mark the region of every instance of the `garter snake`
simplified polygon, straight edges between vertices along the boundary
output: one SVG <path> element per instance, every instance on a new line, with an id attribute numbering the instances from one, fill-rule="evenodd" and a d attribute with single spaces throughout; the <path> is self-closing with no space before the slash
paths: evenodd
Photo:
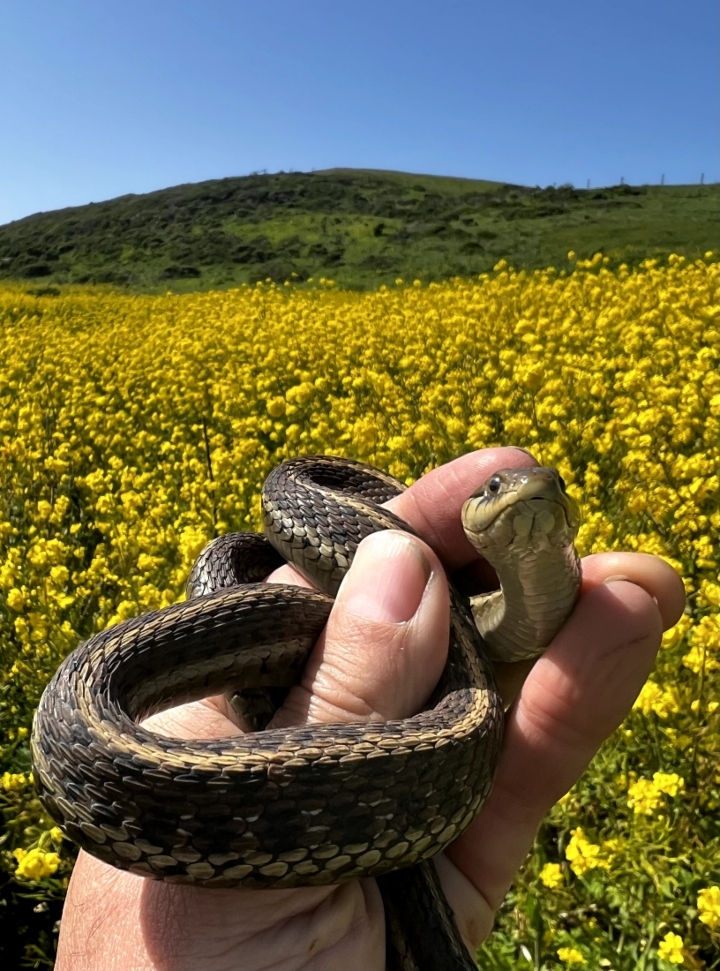
<path id="1" fill-rule="evenodd" d="M 380 528 L 414 530 L 381 505 L 405 488 L 389 475 L 356 462 L 330 457 L 308 457 L 289 461 L 271 473 L 263 489 L 263 517 L 269 545 L 258 537 L 249 541 L 259 557 L 248 573 L 241 573 L 236 534 L 216 539 L 200 556 L 189 579 L 189 600 L 100 631 L 68 656 L 46 688 L 35 717 L 32 740 L 34 778 L 44 807 L 70 839 L 104 862 L 142 876 L 205 887 L 291 888 L 386 874 L 430 859 L 466 829 L 489 794 L 501 740 L 503 715 L 490 658 L 512 661 L 539 655 L 565 621 L 577 598 L 581 573 L 573 542 L 577 526 L 576 509 L 555 470 L 536 468 L 496 472 L 464 505 L 462 516 L 467 537 L 497 571 L 502 590 L 464 601 L 451 589 L 451 637 L 446 667 L 428 709 L 402 721 L 304 726 L 209 740 L 177 740 L 156 735 L 139 724 L 144 717 L 171 706 L 242 686 L 258 693 L 294 685 L 329 615 L 333 598 L 362 538 Z M 257 582 L 275 566 L 275 549 L 324 591 Z M 408 932 L 406 906 L 414 892 L 403 888 L 399 909 L 388 908 L 388 922 L 406 936 L 425 934 L 432 921 Z M 435 969 L 475 967 L 456 955 L 445 962 L 438 953 L 427 966 Z M 422 943 L 419 957 L 404 957 L 398 968 L 425 967 Z M 392 876 L 380 883 L 386 897 L 393 894 Z"/>

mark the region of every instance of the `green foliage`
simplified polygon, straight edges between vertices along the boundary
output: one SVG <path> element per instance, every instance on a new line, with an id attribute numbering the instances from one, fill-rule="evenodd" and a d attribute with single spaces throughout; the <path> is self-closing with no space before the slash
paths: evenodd
<path id="1" fill-rule="evenodd" d="M 583 259 L 602 249 L 612 266 L 675 253 L 694 259 L 716 243 L 720 186 L 617 186 L 600 190 L 578 190 L 568 185 L 540 189 L 476 180 L 354 169 L 336 169 L 323 172 L 260 174 L 179 186 L 143 195 L 128 195 L 102 203 L 37 214 L 0 227 L 0 279 L 40 280 L 52 283 L 106 283 L 151 292 L 221 289 L 268 279 L 276 281 L 330 278 L 348 288 L 363 289 L 394 281 L 398 276 L 427 282 L 488 271 L 502 257 L 518 268 L 567 267 L 567 251 L 572 249 Z"/>
<path id="2" fill-rule="evenodd" d="M 7 969 L 26 968 L 45 969 L 52 968 L 54 960 L 49 956 L 54 953 L 57 942 L 57 929 L 63 906 L 64 890 L 51 889 L 48 885 L 31 890 L 20 889 L 15 881 L 4 871 L 0 869 L 0 935 L 3 941 L 2 949 L 3 967 Z"/>

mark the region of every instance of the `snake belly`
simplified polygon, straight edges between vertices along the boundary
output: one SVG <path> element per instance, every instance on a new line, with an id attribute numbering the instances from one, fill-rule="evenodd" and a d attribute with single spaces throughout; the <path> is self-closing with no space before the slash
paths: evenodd
<path id="1" fill-rule="evenodd" d="M 408 719 L 366 724 L 315 725 L 209 740 L 178 740 L 154 734 L 139 724 L 146 716 L 178 704 L 228 690 L 288 687 L 296 681 L 329 615 L 332 599 L 362 537 L 381 528 L 411 528 L 378 504 L 404 489 L 393 477 L 349 460 L 321 457 L 292 460 L 273 472 L 265 485 L 263 501 L 266 533 L 273 545 L 327 593 L 288 585 L 253 583 L 209 592 L 214 580 L 197 597 L 101 631 L 69 655 L 46 688 L 36 714 L 32 737 L 33 773 L 43 807 L 71 839 L 94 856 L 121 869 L 150 878 L 205 887 L 291 888 L 380 875 L 431 858 L 465 831 L 490 791 L 502 733 L 502 707 L 478 631 L 466 606 L 453 593 L 448 661 L 430 708 Z"/>

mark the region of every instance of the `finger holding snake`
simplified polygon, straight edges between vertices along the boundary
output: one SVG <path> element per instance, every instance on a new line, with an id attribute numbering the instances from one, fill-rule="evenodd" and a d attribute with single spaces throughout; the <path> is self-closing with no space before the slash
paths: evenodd
<path id="1" fill-rule="evenodd" d="M 573 783 L 594 750 L 624 714 L 641 685 L 658 644 L 661 613 L 670 625 L 681 608 L 682 594 L 664 566 L 652 558 L 629 556 L 619 568 L 615 553 L 592 558 L 586 593 L 568 625 L 532 672 L 512 713 L 494 794 L 467 833 L 453 845 L 440 868 L 466 938 L 476 944 L 484 936 L 511 875 L 530 845 L 536 826 L 547 807 Z M 210 895 L 194 888 L 141 881 L 84 857 L 76 869 L 66 911 L 58 970 L 88 966 L 193 968 L 201 959 L 204 968 L 257 967 L 383 967 L 377 929 L 382 913 L 372 882 L 288 891 L 215 891 Z M 389 551 L 378 549 L 392 540 L 370 537 L 346 581 L 331 624 L 299 688 L 292 693 L 281 719 L 297 722 L 403 717 L 412 713 L 432 689 L 443 660 L 434 654 L 447 613 L 447 597 L 433 553 L 415 539 L 402 539 L 394 555 L 400 595 L 381 604 L 387 616 L 371 618 L 375 626 L 371 655 L 351 654 L 357 638 L 357 618 L 373 608 L 369 588 L 386 589 L 378 581 Z M 451 570 L 469 564 L 475 556 L 455 524 L 466 496 L 496 468 L 531 463 L 520 450 L 495 450 L 465 457 L 429 475 L 393 502 L 393 508 L 432 541 L 449 533 L 452 539 L 437 544 L 442 560 Z M 230 734 L 221 714 L 199 703 L 156 718 L 175 721 L 174 733 L 193 736 Z M 387 689 L 390 677 L 412 684 L 408 692 Z M 101 924 L 104 933 L 88 940 L 87 927 Z M 390 650 L 391 660 L 378 658 L 381 649 Z M 619 573 L 629 579 L 601 582 Z M 212 719 L 199 729 L 198 718 Z"/>

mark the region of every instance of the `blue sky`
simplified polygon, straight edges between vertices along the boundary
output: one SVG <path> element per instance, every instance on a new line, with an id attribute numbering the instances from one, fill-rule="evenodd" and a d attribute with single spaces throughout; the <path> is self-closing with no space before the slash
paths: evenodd
<path id="1" fill-rule="evenodd" d="M 380 168 L 491 179 L 531 185 L 571 182 L 579 186 L 651 182 L 685 183 L 720 179 L 718 0 L 608 0 L 595 4 L 565 0 L 413 0 L 364 0 L 360 3 L 326 0 L 6 0 L 0 22 L 0 224 L 35 212 L 213 178 L 267 171 L 320 169 L 334 166 Z"/>

